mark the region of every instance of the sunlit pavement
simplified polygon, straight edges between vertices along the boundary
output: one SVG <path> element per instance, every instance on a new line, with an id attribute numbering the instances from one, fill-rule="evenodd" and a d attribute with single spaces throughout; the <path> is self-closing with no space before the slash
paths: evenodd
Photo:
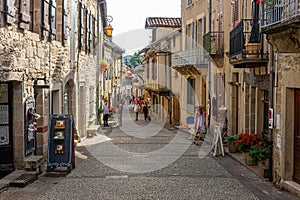
<path id="1" fill-rule="evenodd" d="M 199 152 L 204 150 L 201 145 L 197 146 L 191 143 L 190 135 L 175 128 L 167 129 L 162 122 L 148 121 L 144 120 L 141 113 L 139 121 L 135 121 L 134 113 L 130 112 L 124 106 L 122 125 L 103 129 L 103 134 L 84 139 L 76 148 L 76 168 L 69 174 L 59 173 L 45 174 L 32 184 L 24 188 L 10 188 L 0 194 L 0 199 L 102 199 L 202 199 L 297 199 L 297 198 L 277 189 L 270 183 L 259 177 L 226 155 L 213 158 L 208 151 L 206 156 L 199 156 Z M 117 116 L 111 119 L 117 120 Z"/>

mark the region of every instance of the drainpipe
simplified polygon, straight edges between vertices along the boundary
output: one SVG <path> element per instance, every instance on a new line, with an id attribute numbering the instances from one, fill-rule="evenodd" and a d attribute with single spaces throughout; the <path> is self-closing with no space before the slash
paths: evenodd
<path id="1" fill-rule="evenodd" d="M 172 96 L 173 98 L 172 94 L 173 96 L 172 91 L 172 75 L 171 71 L 172 73 L 171 66 L 172 68 L 171 57 L 171 52 L 168 52 L 168 63 L 169 79 L 169 85 L 170 89 L 169 87 L 170 94 L 169 92 L 170 97 L 169 102 L 169 123 L 172 124 Z"/>
<path id="2" fill-rule="evenodd" d="M 273 92 L 274 85 L 274 53 L 272 45 L 270 48 L 270 72 L 269 95 L 269 108 L 274 108 L 273 101 L 274 90 Z M 268 132 L 268 138 L 269 156 L 269 173 L 268 171 L 269 177 L 269 181 L 272 182 L 273 180 L 273 143 L 273 139 L 272 134 L 273 136 L 273 127 L 269 127 Z"/>
<path id="3" fill-rule="evenodd" d="M 210 105 L 208 109 L 209 109 L 208 112 L 208 130 L 210 126 L 211 110 L 211 106 L 212 108 L 211 103 L 211 64 L 209 60 L 208 65 L 208 99 L 210 103 Z M 212 11 L 212 0 L 209 0 L 209 18 L 208 22 L 209 20 L 208 27 L 208 32 L 211 33 L 211 27 Z"/>

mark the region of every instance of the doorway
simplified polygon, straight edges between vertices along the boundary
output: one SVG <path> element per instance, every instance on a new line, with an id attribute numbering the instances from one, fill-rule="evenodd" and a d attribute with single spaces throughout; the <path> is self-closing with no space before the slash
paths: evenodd
<path id="1" fill-rule="evenodd" d="M 300 89 L 296 89 L 295 91 L 294 98 L 294 121 L 294 163 L 293 180 L 299 184 L 300 184 Z"/>
<path id="2" fill-rule="evenodd" d="M 4 173 L 9 172 L 14 170 L 13 161 L 13 137 L 12 130 L 13 126 L 12 121 L 12 87 L 10 83 L 0 83 L 0 173 Z"/>

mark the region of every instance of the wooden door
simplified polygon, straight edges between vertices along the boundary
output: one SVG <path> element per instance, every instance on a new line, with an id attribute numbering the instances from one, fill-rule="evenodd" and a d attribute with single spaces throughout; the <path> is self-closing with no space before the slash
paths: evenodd
<path id="1" fill-rule="evenodd" d="M 298 183 L 300 184 L 300 89 L 296 89 L 298 90 L 295 90 L 294 105 L 294 114 L 295 112 L 294 119 L 294 167 L 293 180 Z"/>

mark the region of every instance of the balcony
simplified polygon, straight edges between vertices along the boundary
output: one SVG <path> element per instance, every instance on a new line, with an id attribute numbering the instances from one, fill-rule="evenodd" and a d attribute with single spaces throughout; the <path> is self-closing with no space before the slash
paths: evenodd
<path id="1" fill-rule="evenodd" d="M 230 53 L 229 51 L 230 63 L 236 68 L 244 68 L 263 67 L 267 66 L 269 60 L 269 56 L 268 51 L 264 51 L 264 49 L 268 49 L 268 45 L 267 42 L 263 42 L 260 40 L 267 41 L 263 38 L 262 40 L 260 37 L 258 23 L 259 22 L 251 19 L 243 19 L 230 33 Z"/>
<path id="2" fill-rule="evenodd" d="M 224 32 L 210 32 L 204 35 L 204 48 L 216 64 L 218 68 L 223 66 L 224 50 Z"/>
<path id="3" fill-rule="evenodd" d="M 299 23 L 300 19 L 300 1 L 298 0 L 272 0 L 268 1 L 264 1 L 266 2 L 260 5 L 263 7 L 263 13 L 261 27 L 263 30 L 269 28 L 267 27 L 273 26 L 280 23 L 292 23 L 296 22 Z"/>
<path id="4" fill-rule="evenodd" d="M 275 51 L 282 53 L 300 53 L 300 0 L 271 0 L 267 2 L 266 1 L 260 6 L 263 8 L 263 12 L 261 16 L 261 32 L 268 35 L 268 40 L 273 46 Z"/>
<path id="5" fill-rule="evenodd" d="M 184 75 L 200 75 L 201 73 L 201 69 L 206 69 L 208 66 L 208 60 L 205 55 L 205 51 L 202 46 L 199 47 L 185 50 L 172 54 L 172 65 L 175 70 Z"/>

